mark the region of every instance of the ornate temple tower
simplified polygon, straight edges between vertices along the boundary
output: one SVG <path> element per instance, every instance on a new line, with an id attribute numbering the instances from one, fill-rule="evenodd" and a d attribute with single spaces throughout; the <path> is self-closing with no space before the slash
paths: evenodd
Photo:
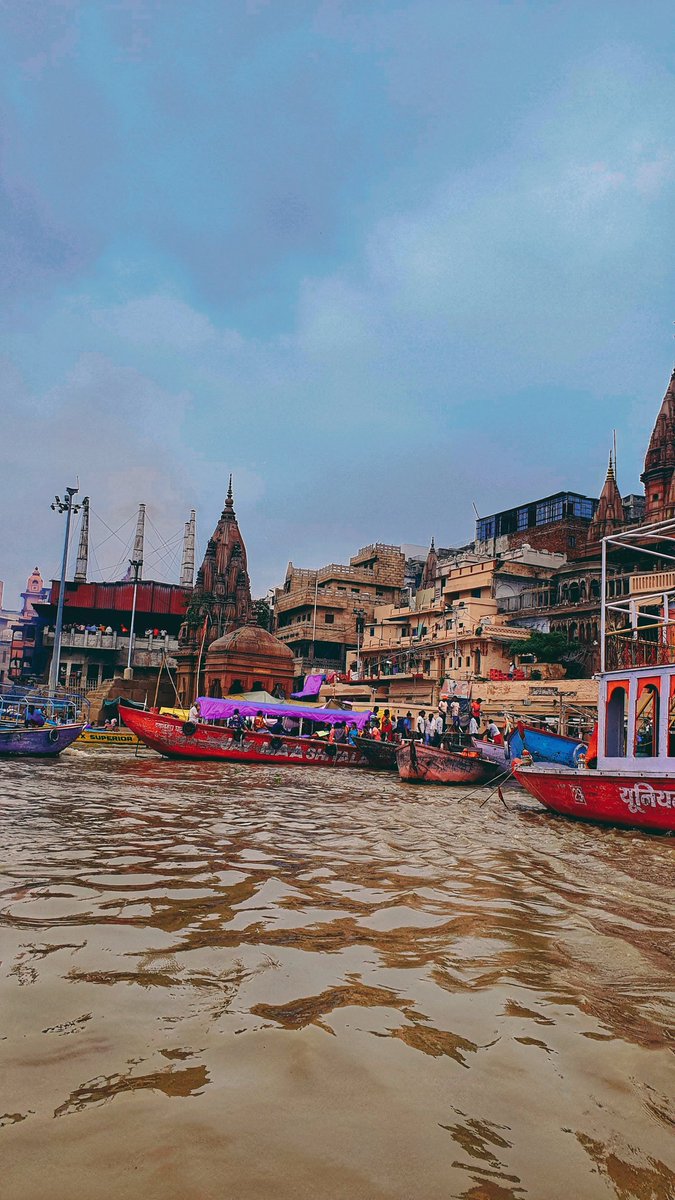
<path id="1" fill-rule="evenodd" d="M 434 538 L 432 537 L 431 542 L 425 563 L 421 580 L 420 587 L 421 590 L 435 588 L 438 565 L 438 559 L 436 551 Z"/>
<path id="2" fill-rule="evenodd" d="M 194 591 L 179 636 L 180 648 L 177 654 L 178 692 L 189 703 L 199 691 L 197 675 L 204 667 L 206 654 L 211 643 L 226 634 L 252 621 L 252 603 L 245 545 L 235 518 L 231 475 L 226 500 L 216 528 L 208 543 L 203 562 L 197 574 Z"/>
<path id="3" fill-rule="evenodd" d="M 626 523 L 622 499 L 616 481 L 614 464 L 611 452 L 607 473 L 597 508 L 588 530 L 587 540 L 589 544 L 598 543 L 604 537 L 622 528 Z"/>
<path id="4" fill-rule="evenodd" d="M 675 517 L 675 371 L 674 369 L 653 430 L 645 460 L 645 467 L 641 479 L 644 484 L 646 500 L 645 523 L 652 523 Z"/>

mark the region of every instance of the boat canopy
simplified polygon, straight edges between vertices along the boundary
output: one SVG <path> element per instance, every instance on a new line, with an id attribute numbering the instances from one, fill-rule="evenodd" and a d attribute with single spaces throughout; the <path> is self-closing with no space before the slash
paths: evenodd
<path id="1" fill-rule="evenodd" d="M 224 720 L 230 718 L 237 709 L 243 717 L 255 716 L 259 712 L 270 717 L 286 717 L 333 725 L 346 722 L 356 724 L 360 730 L 366 724 L 371 715 L 370 709 L 364 712 L 356 712 L 352 710 L 319 708 L 312 706 L 304 706 L 297 704 L 276 703 L 272 704 L 255 701 L 245 701 L 235 697 L 231 699 L 216 699 L 208 697 L 199 697 L 199 703 L 202 717 L 207 720 Z"/>

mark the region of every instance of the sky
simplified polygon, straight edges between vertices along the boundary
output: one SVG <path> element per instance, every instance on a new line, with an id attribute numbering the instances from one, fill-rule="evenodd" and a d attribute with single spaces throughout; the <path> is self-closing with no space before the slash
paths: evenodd
<path id="1" fill-rule="evenodd" d="M 675 171 L 674 31 L 671 0 L 566 0 L 20 0 L 5 0 L 0 9 L 1 168 L 0 172 L 0 572 L 8 604 L 36 563 L 47 578 L 57 572 L 64 519 L 49 510 L 54 495 L 76 481 L 92 501 L 92 577 L 119 578 L 127 564 L 136 506 L 145 501 L 151 522 L 145 575 L 177 580 L 183 523 L 195 506 L 201 552 L 220 514 L 230 471 L 255 595 L 282 581 L 288 560 L 307 567 L 342 560 L 369 542 L 464 544 L 476 517 L 566 488 L 598 496 L 615 427 L 620 490 L 637 491 L 648 438 L 673 365 L 673 230 Z"/>

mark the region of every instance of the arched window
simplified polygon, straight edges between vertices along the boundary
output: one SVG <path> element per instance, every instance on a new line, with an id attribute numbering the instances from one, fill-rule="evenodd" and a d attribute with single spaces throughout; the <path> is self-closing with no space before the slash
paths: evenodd
<path id="1" fill-rule="evenodd" d="M 222 692 L 220 680 L 217 679 L 212 681 L 209 690 L 209 696 L 212 698 L 222 698 Z"/>
<path id="2" fill-rule="evenodd" d="M 626 686 L 622 684 L 614 684 L 606 706 L 606 720 L 605 751 L 607 758 L 626 757 L 627 749 L 627 709 L 628 695 Z"/>
<path id="3" fill-rule="evenodd" d="M 569 595 L 570 603 L 575 604 L 579 602 L 580 596 L 580 588 L 578 582 L 575 581 L 570 584 Z"/>
<path id="4" fill-rule="evenodd" d="M 592 579 L 590 586 L 590 595 L 593 600 L 599 600 L 600 596 L 600 582 L 596 579 Z"/>
<path id="5" fill-rule="evenodd" d="M 659 703 L 659 689 L 656 683 L 642 683 L 639 690 L 636 716 L 634 753 L 636 757 L 654 757 L 658 755 Z"/>
<path id="6" fill-rule="evenodd" d="M 587 586 L 585 580 L 582 580 L 580 584 L 580 599 L 585 602 L 587 598 Z"/>

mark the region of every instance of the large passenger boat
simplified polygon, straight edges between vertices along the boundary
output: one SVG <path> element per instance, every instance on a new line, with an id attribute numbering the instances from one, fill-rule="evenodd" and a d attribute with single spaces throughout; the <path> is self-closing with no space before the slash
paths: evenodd
<path id="1" fill-rule="evenodd" d="M 587 763 L 575 767 L 550 764 L 517 765 L 514 770 L 520 783 L 547 808 L 567 816 L 653 831 L 675 832 L 675 573 L 669 567 L 675 559 L 675 521 L 671 520 L 605 537 L 602 547 L 601 665 L 597 732 L 588 751 Z M 651 571 L 631 574 L 629 597 L 608 597 L 608 554 L 617 550 L 638 560 L 641 553 L 649 556 Z"/>
<path id="2" fill-rule="evenodd" d="M 303 766 L 364 767 L 368 765 L 359 748 L 349 742 L 329 739 L 331 728 L 352 724 L 361 730 L 370 716 L 370 712 L 358 713 L 347 710 L 320 708 L 291 704 L 258 704 L 254 702 L 237 702 L 236 698 L 221 700 L 204 697 L 199 702 L 203 720 L 197 723 L 150 711 L 141 711 L 121 705 L 125 725 L 145 744 L 165 757 Z M 254 718 L 261 713 L 267 722 L 274 721 L 271 729 L 234 728 L 225 724 L 237 715 L 243 719 Z M 320 729 L 325 736 L 317 736 Z"/>

